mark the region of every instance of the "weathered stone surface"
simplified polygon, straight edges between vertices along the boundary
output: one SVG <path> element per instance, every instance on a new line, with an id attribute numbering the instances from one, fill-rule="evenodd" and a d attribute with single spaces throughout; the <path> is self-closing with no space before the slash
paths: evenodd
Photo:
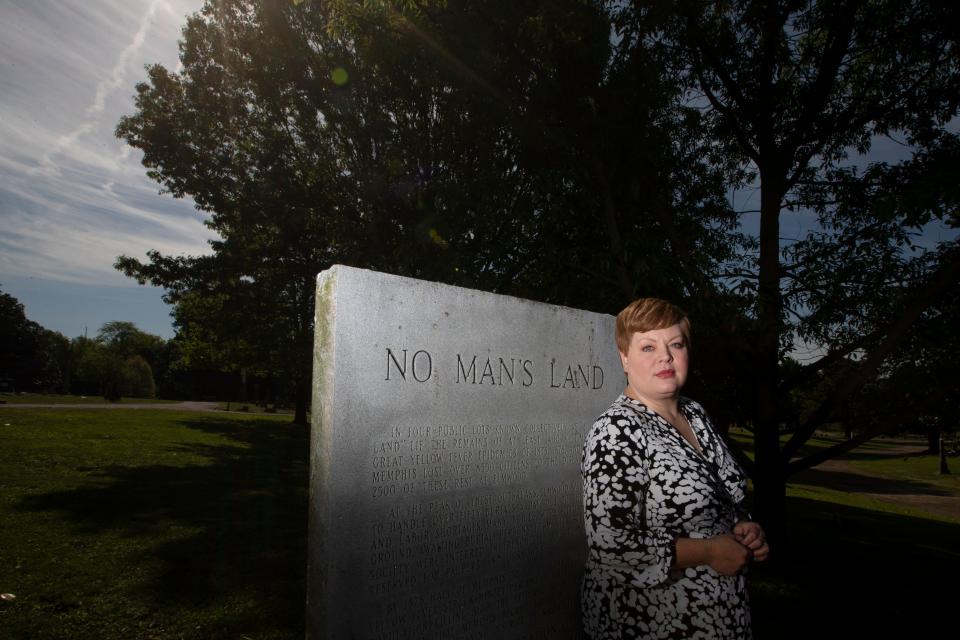
<path id="1" fill-rule="evenodd" d="M 613 338 L 614 320 L 609 316 L 336 265 L 318 276 L 312 435 L 308 631 L 311 638 L 442 639 L 580 638 L 578 590 L 584 554 L 579 467 L 580 450 L 587 429 L 625 385 Z"/>

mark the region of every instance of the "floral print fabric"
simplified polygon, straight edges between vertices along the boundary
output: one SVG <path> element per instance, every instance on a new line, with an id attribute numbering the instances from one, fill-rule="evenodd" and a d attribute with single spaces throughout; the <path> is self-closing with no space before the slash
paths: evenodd
<path id="1" fill-rule="evenodd" d="M 622 394 L 597 420 L 587 435 L 582 460 L 585 524 L 589 552 L 582 588 L 582 603 L 585 631 L 594 640 L 630 638 L 750 638 L 749 606 L 744 575 L 725 576 L 706 565 L 673 570 L 676 537 L 705 538 L 731 532 L 736 523 L 749 517 L 742 508 L 746 478 L 698 403 L 682 397 L 678 406 L 689 422 L 703 453 L 691 446 L 670 423 L 641 403 Z"/>

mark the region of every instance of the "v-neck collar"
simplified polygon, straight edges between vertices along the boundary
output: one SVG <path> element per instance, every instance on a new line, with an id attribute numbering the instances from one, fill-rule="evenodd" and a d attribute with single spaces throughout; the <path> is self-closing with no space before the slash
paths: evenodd
<path id="1" fill-rule="evenodd" d="M 632 398 L 621 393 L 620 400 L 629 404 L 653 417 L 661 427 L 669 431 L 679 441 L 680 445 L 694 455 L 700 461 L 715 465 L 714 452 L 704 436 L 706 429 L 700 418 L 690 409 L 691 401 L 682 396 L 678 399 L 678 409 L 687 421 L 696 440 L 700 447 L 700 451 L 691 443 L 663 416 L 641 401 Z"/>

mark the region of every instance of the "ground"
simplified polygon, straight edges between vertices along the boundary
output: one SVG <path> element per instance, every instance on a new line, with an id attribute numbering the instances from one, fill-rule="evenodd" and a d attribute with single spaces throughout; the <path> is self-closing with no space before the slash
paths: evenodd
<path id="1" fill-rule="evenodd" d="M 791 478 L 792 481 L 826 487 L 831 489 L 862 494 L 887 503 L 909 506 L 960 520 L 960 495 L 950 494 L 934 487 L 919 487 L 913 483 L 898 483 L 858 468 L 845 459 L 833 459 L 824 462 Z M 917 441 L 905 441 L 894 442 L 885 449 L 885 454 L 892 457 L 911 457 L 925 454 L 928 446 Z"/>

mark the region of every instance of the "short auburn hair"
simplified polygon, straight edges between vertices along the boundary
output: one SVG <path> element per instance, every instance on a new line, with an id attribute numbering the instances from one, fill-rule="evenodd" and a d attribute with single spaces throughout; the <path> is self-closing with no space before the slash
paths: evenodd
<path id="1" fill-rule="evenodd" d="M 644 332 L 659 329 L 664 329 L 679 324 L 686 344 L 690 347 L 690 323 L 686 313 L 678 307 L 667 301 L 657 298 L 648 297 L 635 300 L 622 310 L 616 317 L 615 332 L 615 337 L 618 349 L 622 353 L 626 354 L 633 334 L 637 332 Z"/>

